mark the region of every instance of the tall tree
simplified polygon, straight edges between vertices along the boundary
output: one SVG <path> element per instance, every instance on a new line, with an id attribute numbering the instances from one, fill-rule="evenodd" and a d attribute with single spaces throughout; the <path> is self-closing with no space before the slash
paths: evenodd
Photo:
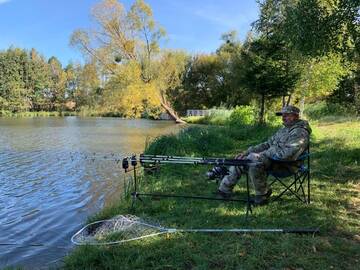
<path id="1" fill-rule="evenodd" d="M 65 96 L 67 79 L 65 71 L 63 70 L 61 62 L 55 57 L 53 55 L 48 61 L 51 77 L 51 84 L 49 88 L 47 89 L 46 96 L 48 98 L 49 102 L 49 108 L 47 109 L 54 110 L 62 110 L 65 99 Z"/>
<path id="2" fill-rule="evenodd" d="M 27 52 L 23 50 L 18 48 L 9 48 L 7 51 L 0 53 L 0 105 L 1 109 L 8 110 L 13 112 L 24 111 L 29 109 L 31 105 L 25 81 L 27 76 L 27 72 L 29 64 Z"/>
<path id="3" fill-rule="evenodd" d="M 347 74 L 351 77 L 350 73 L 359 74 L 355 71 L 359 69 L 358 58 L 360 30 L 359 21 L 359 14 L 360 0 L 263 0 L 259 1 L 261 14 L 259 20 L 256 21 L 254 25 L 257 31 L 261 34 L 284 43 L 292 50 L 292 57 L 298 61 L 298 65 L 302 73 L 301 78 L 297 86 L 297 92 L 301 94 L 302 105 L 306 96 L 314 96 L 323 98 L 335 90 L 338 82 Z"/>
<path id="4" fill-rule="evenodd" d="M 110 88 L 118 92 L 129 90 L 128 95 L 141 96 L 141 91 L 143 91 L 145 101 L 150 96 L 155 101 L 171 114 L 175 119 L 180 120 L 170 106 L 166 92 L 156 87 L 157 83 L 161 78 L 156 76 L 158 67 L 156 59 L 159 57 L 159 41 L 165 35 L 165 31 L 154 21 L 151 7 L 142 0 L 136 0 L 127 13 L 122 4 L 115 0 L 103 0 L 93 8 L 92 13 L 94 19 L 97 24 L 93 29 L 85 30 L 76 30 L 71 37 L 71 44 L 79 48 L 84 52 L 86 56 L 94 59 L 105 69 L 109 72 L 112 83 Z M 137 79 L 128 80 L 129 83 L 135 83 L 135 86 L 128 85 L 124 86 L 124 80 L 122 80 L 122 88 L 115 87 L 114 82 L 124 73 L 132 76 L 139 76 L 139 80 Z M 125 93 L 113 93 L 117 96 L 125 96 Z M 140 79 L 143 84 L 138 84 Z M 144 94 L 153 92 L 149 95 Z"/>
<path id="5" fill-rule="evenodd" d="M 216 51 L 217 58 L 220 63 L 220 68 L 217 75 L 218 79 L 221 83 L 214 94 L 214 99 L 217 100 L 217 107 L 221 103 L 230 107 L 238 105 L 247 104 L 249 101 L 249 96 L 245 93 L 243 88 L 238 84 L 237 77 L 237 73 L 234 67 L 239 60 L 243 47 L 241 43 L 238 39 L 236 31 L 229 31 L 231 32 L 224 33 L 221 37 L 223 42 L 220 46 Z"/>
<path id="6" fill-rule="evenodd" d="M 37 111 L 41 110 L 46 109 L 48 103 L 44 92 L 51 87 L 51 75 L 49 67 L 44 57 L 39 54 L 35 49 L 32 49 L 29 54 L 30 54 L 30 63 L 28 69 L 26 83 L 26 87 L 29 92 L 29 97 L 31 101 L 31 110 Z"/>
<path id="7" fill-rule="evenodd" d="M 291 94 L 299 75 L 295 69 L 289 58 L 286 46 L 273 41 L 264 37 L 262 37 L 248 44 L 245 44 L 245 48 L 242 53 L 236 69 L 238 72 L 239 83 L 248 90 L 248 93 L 259 99 L 260 103 L 259 122 L 264 123 L 265 105 L 265 101 L 276 97 L 280 97 Z"/>

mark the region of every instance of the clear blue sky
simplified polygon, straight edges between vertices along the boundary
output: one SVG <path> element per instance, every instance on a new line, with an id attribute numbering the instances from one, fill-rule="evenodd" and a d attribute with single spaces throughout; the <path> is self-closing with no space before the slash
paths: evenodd
<path id="1" fill-rule="evenodd" d="M 90 8 L 100 0 L 0 0 L 0 51 L 12 46 L 28 49 L 35 48 L 47 58 L 55 56 L 65 65 L 70 61 L 80 61 L 83 57 L 73 48 L 69 47 L 69 37 L 76 28 L 88 28 L 91 24 L 90 15 Z M 231 30 L 237 30 L 240 40 L 244 40 L 246 34 L 250 29 L 250 25 L 258 16 L 258 7 L 255 0 L 144 0 L 152 7 L 155 20 L 167 30 L 168 40 L 163 47 L 181 49 L 194 53 L 207 53 L 214 52 L 221 43 L 221 34 Z M 129 7 L 134 2 L 131 0 L 121 0 L 125 7 Z"/>

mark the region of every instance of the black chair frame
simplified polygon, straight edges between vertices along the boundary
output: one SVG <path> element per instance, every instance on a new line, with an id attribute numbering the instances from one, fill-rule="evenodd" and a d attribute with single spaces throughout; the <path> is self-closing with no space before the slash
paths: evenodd
<path id="1" fill-rule="evenodd" d="M 276 172 L 269 170 L 268 175 L 274 177 L 273 181 L 268 186 L 273 186 L 277 182 L 281 184 L 284 188 L 281 193 L 275 196 L 270 200 L 277 201 L 286 193 L 293 195 L 299 200 L 304 203 L 310 204 L 311 198 L 311 187 L 310 183 L 311 179 L 310 172 L 310 147 L 308 147 L 302 155 L 295 161 L 287 161 L 276 159 L 271 159 L 273 164 L 276 164 L 284 167 L 284 172 Z M 286 178 L 293 178 L 293 180 L 289 185 L 285 181 Z M 296 171 L 290 171 L 289 166 L 295 166 L 297 167 Z"/>

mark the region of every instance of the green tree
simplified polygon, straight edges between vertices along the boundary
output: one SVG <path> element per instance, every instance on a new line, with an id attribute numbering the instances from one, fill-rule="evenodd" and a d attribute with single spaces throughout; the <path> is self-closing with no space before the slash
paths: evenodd
<path id="1" fill-rule="evenodd" d="M 45 95 L 49 102 L 48 106 L 48 110 L 62 110 L 64 105 L 66 88 L 67 80 L 65 71 L 64 71 L 60 62 L 57 58 L 53 56 L 48 61 L 49 68 L 50 70 L 51 82 L 50 86 L 45 93 Z"/>
<path id="2" fill-rule="evenodd" d="M 236 67 L 238 78 L 238 82 L 247 90 L 249 94 L 256 98 L 260 101 L 259 122 L 264 123 L 265 107 L 266 100 L 270 100 L 276 97 L 281 97 L 286 95 L 290 95 L 293 90 L 299 75 L 288 56 L 288 49 L 283 45 L 263 37 L 255 40 L 251 43 L 245 44 L 245 48 L 242 52 L 241 57 Z"/>
<path id="3" fill-rule="evenodd" d="M 24 111 L 30 108 L 31 105 L 27 91 L 25 81 L 28 63 L 28 57 L 27 52 L 23 50 L 18 48 L 9 48 L 7 51 L 0 53 L 0 108 L 4 110 L 8 110 L 13 112 Z"/>
<path id="4" fill-rule="evenodd" d="M 250 98 L 246 93 L 242 87 L 238 84 L 236 68 L 235 67 L 239 61 L 243 47 L 241 43 L 238 39 L 236 31 L 231 31 L 223 34 L 220 38 L 224 41 L 216 51 L 216 54 L 220 63 L 220 68 L 217 75 L 216 75 L 221 83 L 214 94 L 214 98 L 217 107 L 221 104 L 231 107 L 238 105 L 249 104 Z"/>
<path id="5" fill-rule="evenodd" d="M 29 64 L 27 68 L 26 88 L 28 89 L 30 101 L 31 101 L 31 110 L 37 111 L 46 109 L 48 103 L 46 99 L 45 92 L 50 87 L 51 83 L 51 76 L 48 64 L 46 62 L 45 58 L 38 53 L 35 49 L 32 49 L 29 54 L 30 60 Z"/>
<path id="6" fill-rule="evenodd" d="M 219 60 L 219 58 L 216 54 L 206 55 L 196 55 L 188 62 L 181 87 L 178 89 L 175 104 L 176 108 L 183 113 L 188 109 L 191 108 L 205 109 L 220 105 L 221 100 L 217 99 L 218 94 L 223 85 L 223 78 L 219 75 L 223 67 L 222 64 Z"/>
<path id="7" fill-rule="evenodd" d="M 342 58 L 337 54 L 333 53 L 325 56 L 319 57 L 311 58 L 305 63 L 300 67 L 304 70 L 301 71 L 301 76 L 296 86 L 295 90 L 296 94 L 300 97 L 302 103 L 305 101 L 305 97 L 310 99 L 312 101 L 326 98 L 335 90 L 339 83 L 344 77 L 348 75 L 350 71 L 348 67 L 344 66 L 342 62 Z M 302 108 L 303 110 L 304 108 L 303 103 Z"/>
<path id="8" fill-rule="evenodd" d="M 359 65 L 357 61 L 358 57 L 360 32 L 358 12 L 360 1 L 358 0 L 265 0 L 259 1 L 260 7 L 260 18 L 254 23 L 256 30 L 262 35 L 266 35 L 272 39 L 286 44 L 292 51 L 292 58 L 298 62 L 299 71 L 302 72 L 300 80 L 297 85 L 297 93 L 300 93 L 301 104 L 304 104 L 305 97 L 309 97 L 324 98 L 336 89 L 338 83 L 342 80 L 345 75 L 352 77 L 351 73 L 358 74 Z M 358 89 L 356 83 L 353 89 Z"/>
<path id="9" fill-rule="evenodd" d="M 102 93 L 102 90 L 100 84 L 100 76 L 97 69 L 96 65 L 93 61 L 92 63 L 88 63 L 83 66 L 78 72 L 77 82 L 77 86 L 74 92 L 74 98 L 77 107 L 86 106 L 93 106 L 97 105 L 100 101 Z"/>

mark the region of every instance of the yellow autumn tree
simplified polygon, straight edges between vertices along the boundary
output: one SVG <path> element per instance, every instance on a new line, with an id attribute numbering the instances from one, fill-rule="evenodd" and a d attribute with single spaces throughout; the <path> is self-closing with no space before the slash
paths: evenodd
<path id="1" fill-rule="evenodd" d="M 169 71 L 167 76 L 163 74 L 166 69 L 161 68 L 163 56 L 158 43 L 165 35 L 165 31 L 155 22 L 150 6 L 142 0 L 136 0 L 127 12 L 123 5 L 116 0 L 104 0 L 94 6 L 91 13 L 95 23 L 93 27 L 86 30 L 82 29 L 76 30 L 72 35 L 70 43 L 81 50 L 87 58 L 95 59 L 107 75 L 106 93 L 104 105 L 110 110 L 115 110 L 127 116 L 136 117 L 148 109 L 153 110 L 153 107 L 162 107 L 176 119 L 181 121 L 172 109 L 167 97 L 165 84 L 169 76 L 179 77 L 178 73 L 181 69 Z"/>

